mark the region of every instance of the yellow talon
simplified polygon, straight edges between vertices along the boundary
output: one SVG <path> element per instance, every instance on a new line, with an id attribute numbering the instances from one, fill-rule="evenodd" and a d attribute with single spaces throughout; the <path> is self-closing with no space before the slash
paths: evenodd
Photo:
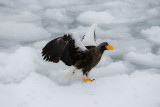
<path id="1" fill-rule="evenodd" d="M 92 81 L 89 77 L 88 79 L 82 78 L 83 82 L 87 83 L 85 82 L 90 81 L 91 81 L 91 82 L 95 80 L 96 79 L 92 79 Z"/>

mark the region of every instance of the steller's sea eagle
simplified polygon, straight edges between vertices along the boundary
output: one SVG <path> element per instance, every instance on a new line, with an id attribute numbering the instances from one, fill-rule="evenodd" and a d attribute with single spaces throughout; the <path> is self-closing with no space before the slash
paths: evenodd
<path id="1" fill-rule="evenodd" d="M 48 43 L 46 45 L 42 50 L 42 55 L 44 58 L 44 60 L 52 62 L 57 63 L 61 60 L 62 61 L 67 65 L 70 66 L 72 66 L 69 72 L 65 75 L 63 79 L 70 77 L 74 73 L 76 69 L 81 69 L 83 73 L 83 77 L 82 78 L 83 82 L 89 81 L 93 81 L 95 79 L 90 79 L 88 75 L 92 68 L 96 66 L 99 62 L 104 51 L 107 50 L 113 50 L 113 47 L 106 42 L 104 42 L 96 46 L 95 39 L 95 32 L 96 24 L 93 24 L 88 31 L 83 37 L 81 41 L 76 33 L 69 33 L 55 39 L 54 39 Z"/>

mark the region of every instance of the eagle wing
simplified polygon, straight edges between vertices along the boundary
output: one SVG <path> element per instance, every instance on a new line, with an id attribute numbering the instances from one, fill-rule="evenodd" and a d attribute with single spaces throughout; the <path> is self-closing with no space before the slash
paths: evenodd
<path id="1" fill-rule="evenodd" d="M 75 64 L 77 60 L 78 60 L 83 57 L 88 50 L 83 44 L 79 38 L 76 34 L 65 34 L 64 36 L 60 37 L 57 38 L 53 40 L 46 44 L 46 45 L 42 50 L 42 55 L 44 58 L 44 60 L 49 61 L 56 63 L 60 61 L 60 60 L 64 62 L 66 65 L 70 66 Z"/>
<path id="2" fill-rule="evenodd" d="M 84 36 L 82 37 L 82 41 L 85 46 L 96 46 L 96 38 L 95 31 L 97 24 L 95 24 L 91 25 L 91 26 Z"/>

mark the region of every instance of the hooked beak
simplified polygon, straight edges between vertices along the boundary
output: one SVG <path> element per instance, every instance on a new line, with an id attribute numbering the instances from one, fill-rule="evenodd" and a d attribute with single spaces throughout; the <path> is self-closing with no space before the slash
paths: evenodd
<path id="1" fill-rule="evenodd" d="M 109 45 L 105 47 L 107 48 L 105 49 L 112 50 L 113 50 L 113 47 L 110 45 Z"/>

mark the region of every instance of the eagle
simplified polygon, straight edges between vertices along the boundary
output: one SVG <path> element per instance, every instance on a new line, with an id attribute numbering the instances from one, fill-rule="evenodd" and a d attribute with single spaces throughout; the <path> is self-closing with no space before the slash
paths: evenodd
<path id="1" fill-rule="evenodd" d="M 82 82 L 93 81 L 96 79 L 90 79 L 89 77 L 89 73 L 91 70 L 93 68 L 98 64 L 105 50 L 113 50 L 113 47 L 106 42 L 101 43 L 98 45 L 96 45 L 96 36 L 95 34 L 96 24 L 93 24 L 89 29 L 87 33 L 82 37 L 82 41 L 79 37 L 77 33 L 70 33 L 64 34 L 64 35 L 54 39 L 47 43 L 43 49 L 42 48 L 42 53 L 43 59 L 50 62 L 57 63 L 60 61 L 64 62 L 67 66 L 71 66 L 70 70 L 69 71 L 62 79 L 68 78 L 69 77 L 75 73 L 75 70 L 79 70 L 82 71 L 83 75 L 81 78 L 82 80 Z"/>

